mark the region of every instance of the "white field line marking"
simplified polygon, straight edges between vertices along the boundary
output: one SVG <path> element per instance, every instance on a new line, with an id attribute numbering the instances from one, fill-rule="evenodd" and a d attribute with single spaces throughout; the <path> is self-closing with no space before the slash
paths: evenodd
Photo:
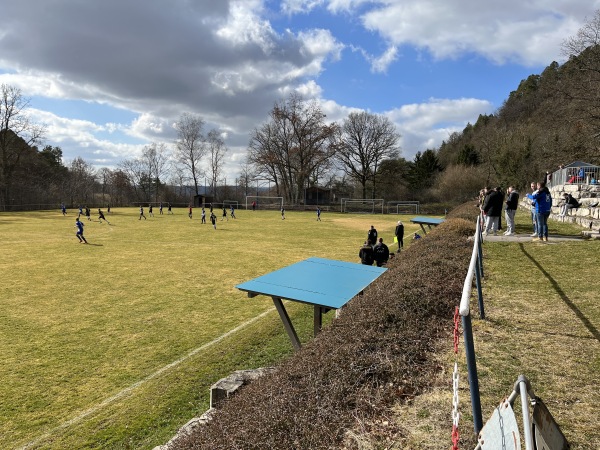
<path id="1" fill-rule="evenodd" d="M 22 450 L 30 448 L 60 430 L 73 425 L 111 403 L 128 395 L 135 389 L 145 383 L 157 377 L 167 371 L 173 368 L 202 351 L 226 338 L 259 320 L 271 312 L 276 310 L 272 308 L 252 318 L 213 340 L 191 351 L 182 357 L 151 374 L 98 404 L 84 411 L 75 417 L 59 425 L 21 447 Z"/>

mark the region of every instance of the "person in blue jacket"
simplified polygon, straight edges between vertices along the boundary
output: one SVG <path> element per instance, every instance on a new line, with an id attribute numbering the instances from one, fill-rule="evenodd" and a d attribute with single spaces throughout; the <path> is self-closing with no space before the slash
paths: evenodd
<path id="1" fill-rule="evenodd" d="M 537 182 L 537 190 L 531 194 L 528 194 L 527 197 L 535 201 L 535 207 L 537 226 L 537 230 L 538 236 L 533 239 L 539 241 L 548 241 L 548 231 L 547 220 L 550 214 L 552 203 L 552 198 L 550 192 L 544 182 Z"/>

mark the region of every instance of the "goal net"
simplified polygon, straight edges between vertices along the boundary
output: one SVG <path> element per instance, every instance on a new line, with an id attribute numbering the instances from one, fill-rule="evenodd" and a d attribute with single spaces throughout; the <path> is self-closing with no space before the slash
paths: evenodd
<path id="1" fill-rule="evenodd" d="M 341 212 L 346 213 L 364 213 L 368 214 L 381 213 L 383 214 L 384 210 L 384 199 L 358 199 L 342 198 L 341 201 Z"/>
<path id="2" fill-rule="evenodd" d="M 387 214 L 420 214 L 420 201 L 388 201 L 387 204 Z"/>
<path id="3" fill-rule="evenodd" d="M 257 196 L 246 196 L 246 209 L 252 209 L 254 202 L 256 209 L 275 209 L 280 210 L 283 206 L 283 197 Z"/>

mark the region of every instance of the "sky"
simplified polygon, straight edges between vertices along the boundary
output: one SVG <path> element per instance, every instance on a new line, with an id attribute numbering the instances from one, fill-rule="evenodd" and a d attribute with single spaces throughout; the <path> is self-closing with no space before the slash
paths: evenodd
<path id="1" fill-rule="evenodd" d="M 65 165 L 79 156 L 97 168 L 117 168 L 120 161 L 140 156 L 145 146 L 159 142 L 173 148 L 176 137 L 175 123 L 183 113 L 198 114 L 205 122 L 205 130 L 218 129 L 228 149 L 223 175 L 231 181 L 240 174 L 251 132 L 266 122 L 273 106 L 294 91 L 319 102 L 327 120 L 341 122 L 350 112 L 363 110 L 390 118 L 400 134 L 400 156 L 412 160 L 416 152 L 437 147 L 453 133 L 476 121 L 479 115 L 494 113 L 522 79 L 540 72 L 553 61 L 564 62 L 560 47 L 563 40 L 574 35 L 600 8 L 600 0 L 505 0 L 501 2 L 474 0 L 111 0 L 94 1 L 66 0 L 0 0 L 0 83 L 18 88 L 29 101 L 28 115 L 46 127 L 44 144 L 61 147 Z"/>

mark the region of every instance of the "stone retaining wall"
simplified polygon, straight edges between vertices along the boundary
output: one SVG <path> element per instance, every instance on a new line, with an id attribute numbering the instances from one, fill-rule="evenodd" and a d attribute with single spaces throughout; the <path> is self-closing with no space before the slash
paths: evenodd
<path id="1" fill-rule="evenodd" d="M 554 220 L 579 224 L 584 230 L 598 232 L 600 231 L 600 185 L 580 184 L 568 184 L 554 186 L 550 188 L 553 201 L 552 209 L 550 217 Z M 566 192 L 570 194 L 579 201 L 582 207 L 574 209 L 568 209 L 565 217 L 559 216 L 560 207 L 564 202 L 562 195 Z M 528 209 L 532 209 L 529 200 L 521 193 L 521 207 Z"/>
<path id="2" fill-rule="evenodd" d="M 275 371 L 274 367 L 261 368 L 246 370 L 239 370 L 213 384 L 210 389 L 210 409 L 200 416 L 192 419 L 179 429 L 176 435 L 170 441 L 163 445 L 157 446 L 152 450 L 169 450 L 176 444 L 178 440 L 192 433 L 195 428 L 205 425 L 211 420 L 215 410 L 222 401 L 235 394 L 239 389 L 266 374 Z"/>

